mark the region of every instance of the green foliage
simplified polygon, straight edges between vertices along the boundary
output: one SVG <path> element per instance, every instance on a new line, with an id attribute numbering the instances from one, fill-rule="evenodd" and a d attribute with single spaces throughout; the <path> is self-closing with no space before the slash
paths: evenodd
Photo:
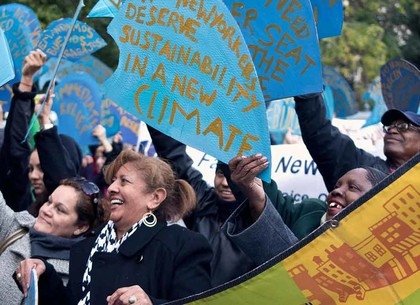
<path id="1" fill-rule="evenodd" d="M 349 5 L 345 10 L 345 19 L 342 36 L 321 40 L 321 52 L 323 64 L 332 66 L 339 70 L 348 81 L 355 91 L 357 100 L 360 104 L 361 98 L 371 82 L 380 74 L 380 67 L 388 61 L 397 57 L 405 59 L 420 67 L 420 2 L 416 0 L 404 0 L 400 1 L 388 0 L 355 0 L 349 1 Z"/>

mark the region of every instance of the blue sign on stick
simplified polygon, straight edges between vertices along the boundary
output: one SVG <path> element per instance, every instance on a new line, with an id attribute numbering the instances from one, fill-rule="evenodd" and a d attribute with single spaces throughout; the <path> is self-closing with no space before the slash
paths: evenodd
<path id="1" fill-rule="evenodd" d="M 87 55 L 89 55 L 100 49 L 106 45 L 106 43 L 93 28 L 85 23 L 78 21 L 75 22 L 71 35 L 63 56 L 64 59 L 75 61 Z M 72 18 L 64 18 L 52 22 L 48 26 L 42 33 L 41 37 L 38 43 L 38 47 L 50 57 L 58 57 L 66 36 L 70 28 L 72 22 Z"/>

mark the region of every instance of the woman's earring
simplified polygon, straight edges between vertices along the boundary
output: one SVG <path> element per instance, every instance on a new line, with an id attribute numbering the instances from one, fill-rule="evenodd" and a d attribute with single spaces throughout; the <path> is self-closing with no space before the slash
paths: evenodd
<path id="1" fill-rule="evenodd" d="M 157 218 L 153 212 L 152 211 L 148 211 L 150 212 L 145 213 L 142 219 L 143 224 L 148 227 L 154 227 L 157 223 Z M 149 220 L 150 216 L 153 219 Z"/>

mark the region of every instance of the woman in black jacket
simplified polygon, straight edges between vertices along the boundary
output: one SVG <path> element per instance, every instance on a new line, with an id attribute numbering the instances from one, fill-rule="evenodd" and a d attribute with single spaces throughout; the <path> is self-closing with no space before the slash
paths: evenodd
<path id="1" fill-rule="evenodd" d="M 70 280 L 66 291 L 50 264 L 37 260 L 26 260 L 18 271 L 27 274 L 34 265 L 39 276 L 40 304 L 110 304 L 158 304 L 195 294 L 210 288 L 210 264 L 212 253 L 209 245 L 204 237 L 177 225 L 168 225 L 166 221 L 175 221 L 181 218 L 195 206 L 195 192 L 186 181 L 176 179 L 170 166 L 158 158 L 141 156 L 130 149 L 121 153 L 106 170 L 107 181 L 111 183 L 108 189 L 108 196 L 112 205 L 110 220 L 95 237 L 86 240 L 72 247 L 70 258 Z"/>

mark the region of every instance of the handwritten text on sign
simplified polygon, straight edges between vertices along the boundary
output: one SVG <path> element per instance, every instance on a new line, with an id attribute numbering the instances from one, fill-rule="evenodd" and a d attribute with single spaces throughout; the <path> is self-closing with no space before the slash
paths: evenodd
<path id="1" fill-rule="evenodd" d="M 264 101 L 252 60 L 237 24 L 223 3 L 216 1 L 193 1 L 183 0 L 173 1 L 155 0 L 142 3 L 128 1 L 123 3 L 121 9 L 110 24 L 108 30 L 120 47 L 120 62 L 116 72 L 103 86 L 107 96 L 116 101 L 130 113 L 138 114 L 142 120 L 165 133 L 191 146 L 206 152 L 225 162 L 229 161 L 233 156 L 244 154 L 261 153 L 270 158 L 269 138 Z M 261 177 L 269 178 L 269 169 Z"/>
<path id="2" fill-rule="evenodd" d="M 383 66 L 381 68 L 381 77 L 382 91 L 385 102 L 389 109 L 394 108 L 406 111 L 407 110 L 414 112 L 419 112 L 420 90 L 420 72 L 416 66 L 405 60 L 401 59 L 394 59 L 389 61 Z"/>
<path id="3" fill-rule="evenodd" d="M 15 72 L 15 77 L 3 86 L 0 89 L 0 102 L 3 106 L 3 111 L 9 111 L 10 102 L 12 95 L 12 85 L 20 80 L 21 69 L 24 59 L 34 47 L 34 46 L 39 38 L 41 30 L 38 19 L 33 11 L 29 7 L 18 4 L 8 4 L 0 6 L 0 26 L 4 31 L 13 61 Z"/>
<path id="4" fill-rule="evenodd" d="M 68 43 L 64 52 L 63 58 L 75 61 L 98 50 L 106 45 L 105 42 L 91 26 L 77 20 L 74 26 Z M 43 33 L 38 43 L 38 47 L 51 57 L 58 57 L 58 56 L 71 25 L 71 18 L 65 18 L 63 19 L 57 20 L 51 23 Z"/>
<path id="5" fill-rule="evenodd" d="M 322 92 L 322 76 L 319 44 L 316 32 L 314 17 L 309 0 L 288 0 L 266 1 L 244 0 L 240 1 L 230 0 L 224 0 L 232 14 L 240 26 L 251 53 L 258 73 L 265 99 L 270 100 L 294 96 L 305 93 Z"/>
<path id="6" fill-rule="evenodd" d="M 101 107 L 101 122 L 103 126 L 107 129 L 107 134 L 111 135 L 108 130 L 114 130 L 117 125 L 117 131 L 120 131 L 124 142 L 129 144 L 136 145 L 137 143 L 139 128 L 141 122 L 137 117 L 129 113 L 123 109 L 114 102 L 109 99 L 103 99 Z"/>
<path id="7" fill-rule="evenodd" d="M 65 77 L 57 86 L 55 90 L 56 96 L 56 100 L 53 106 L 53 110 L 58 114 L 59 127 L 59 131 L 72 137 L 81 145 L 88 145 L 97 143 L 97 139 L 92 136 L 92 130 L 100 121 L 100 107 L 101 95 L 98 85 L 92 77 L 84 73 L 75 73 Z"/>

